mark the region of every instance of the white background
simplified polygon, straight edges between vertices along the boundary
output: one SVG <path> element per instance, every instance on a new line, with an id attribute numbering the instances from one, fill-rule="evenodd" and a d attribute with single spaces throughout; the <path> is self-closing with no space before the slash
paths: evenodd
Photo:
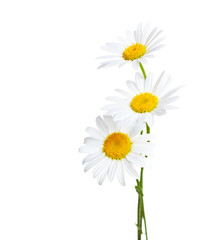
<path id="1" fill-rule="evenodd" d="M 147 73 L 152 71 L 156 77 L 164 70 L 173 76 L 173 88 L 182 84 L 186 86 L 179 92 L 181 98 L 175 103 L 180 109 L 171 111 L 165 116 L 156 118 L 155 126 L 150 130 L 156 137 L 156 146 L 151 170 L 145 170 L 144 179 L 145 204 L 148 228 L 149 240 L 201 239 L 201 221 L 202 207 L 201 185 L 202 177 L 201 139 L 202 129 L 201 103 L 202 89 L 201 62 L 202 51 L 201 16 L 200 1 L 168 1 L 152 0 L 143 1 L 128 0 L 122 1 L 118 0 L 50 1 L 41 0 L 29 1 L 0 1 L 0 240 L 51 240 L 86 239 L 90 240 L 117 239 L 136 239 L 136 217 L 137 195 L 134 189 L 135 180 L 129 179 L 127 187 L 120 186 L 117 181 L 110 183 L 106 181 L 102 186 L 98 186 L 91 172 L 84 173 L 81 163 L 84 156 L 77 151 L 86 136 L 85 130 L 86 126 L 95 126 L 95 117 L 103 112 L 99 109 L 108 102 L 104 98 L 114 94 L 114 88 L 126 88 L 125 81 L 129 79 L 133 80 L 135 72 L 129 65 L 120 69 L 116 68 L 97 70 L 98 62 L 97 57 L 107 54 L 99 47 L 108 41 L 115 41 L 117 36 L 124 34 L 125 30 L 134 30 L 140 21 L 164 29 L 166 47 L 155 54 L 155 58 L 149 61 L 145 67 Z"/>

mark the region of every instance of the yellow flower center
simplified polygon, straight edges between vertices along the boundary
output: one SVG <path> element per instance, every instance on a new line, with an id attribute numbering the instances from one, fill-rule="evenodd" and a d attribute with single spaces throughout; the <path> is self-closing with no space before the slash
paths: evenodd
<path id="1" fill-rule="evenodd" d="M 131 107 L 133 111 L 140 113 L 150 112 L 154 110 L 157 106 L 158 102 L 158 98 L 154 95 L 150 93 L 146 92 L 146 93 L 137 94 L 132 100 L 130 104 L 130 108 Z"/>
<path id="2" fill-rule="evenodd" d="M 112 159 L 120 160 L 122 159 L 131 151 L 132 143 L 128 135 L 120 132 L 115 132 L 111 134 L 105 139 L 103 146 L 103 151 L 107 157 L 111 158 Z"/>
<path id="3" fill-rule="evenodd" d="M 122 57 L 126 60 L 132 60 L 132 61 L 141 57 L 146 53 L 146 47 L 144 45 L 137 43 L 135 44 L 131 44 L 133 45 L 129 46 L 126 48 L 125 49 L 122 55 Z"/>

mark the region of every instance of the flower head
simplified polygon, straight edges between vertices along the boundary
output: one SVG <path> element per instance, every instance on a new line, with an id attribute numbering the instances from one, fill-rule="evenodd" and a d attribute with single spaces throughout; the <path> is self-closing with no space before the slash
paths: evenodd
<path id="1" fill-rule="evenodd" d="M 145 128 L 143 123 L 136 124 L 133 126 L 126 125 L 124 126 L 121 121 L 115 122 L 111 116 L 103 116 L 105 118 L 97 117 L 96 122 L 98 129 L 92 128 L 87 128 L 86 130 L 90 137 L 85 138 L 84 143 L 85 145 L 80 148 L 80 152 L 89 154 L 84 158 L 83 163 L 85 166 L 84 170 L 87 171 L 94 167 L 93 176 L 96 177 L 99 184 L 102 184 L 106 177 L 108 176 L 109 180 L 112 181 L 116 175 L 120 184 L 125 186 L 125 181 L 124 172 L 125 170 L 133 177 L 137 178 L 139 176 L 133 166 L 134 165 L 141 167 L 145 167 L 149 166 L 149 160 L 145 156 L 151 154 L 152 143 L 148 142 L 153 137 L 149 134 L 145 134 L 139 135 L 139 133 Z"/>
<path id="2" fill-rule="evenodd" d="M 105 115 L 112 115 L 114 118 L 114 120 L 120 120 L 125 121 L 126 124 L 130 124 L 136 122 L 147 122 L 150 127 L 153 124 L 155 115 L 164 115 L 166 112 L 166 110 L 175 108 L 174 106 L 168 105 L 176 100 L 179 96 L 172 96 L 181 86 L 168 91 L 166 91 L 168 85 L 170 81 L 170 77 L 163 72 L 159 77 L 155 84 L 153 84 L 153 79 L 152 74 L 149 74 L 145 80 L 140 73 L 136 74 L 135 82 L 131 81 L 127 81 L 127 85 L 131 92 L 124 91 L 119 89 L 115 91 L 120 93 L 124 97 L 117 97 L 113 96 L 108 98 L 108 100 L 115 102 L 106 106 L 102 109 L 107 111 Z"/>
<path id="3" fill-rule="evenodd" d="M 115 66 L 121 66 L 127 63 L 132 63 L 133 68 L 137 69 L 139 62 L 145 63 L 147 59 L 153 56 L 152 53 L 159 49 L 163 46 L 161 43 L 163 39 L 158 37 L 162 32 L 162 30 L 158 30 L 158 28 L 154 28 L 150 32 L 148 23 L 143 29 L 142 24 L 139 24 L 137 28 L 133 33 L 130 31 L 126 31 L 126 38 L 118 37 L 118 42 L 110 42 L 105 44 L 102 48 L 107 51 L 114 55 L 110 55 L 99 57 L 105 59 L 105 61 L 100 63 L 99 68 Z"/>

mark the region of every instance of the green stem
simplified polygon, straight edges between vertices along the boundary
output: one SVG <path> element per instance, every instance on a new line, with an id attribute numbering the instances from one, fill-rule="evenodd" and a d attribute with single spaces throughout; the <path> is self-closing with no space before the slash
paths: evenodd
<path id="1" fill-rule="evenodd" d="M 143 185 L 143 170 L 145 169 L 141 168 L 140 181 L 138 181 L 138 188 L 139 186 L 138 191 L 139 189 L 138 195 L 139 193 L 138 202 L 138 217 L 137 221 L 138 233 L 138 240 L 141 240 L 142 230 L 142 226 L 143 210 L 143 195 L 142 191 Z"/>
<path id="2" fill-rule="evenodd" d="M 146 73 L 143 66 L 141 62 L 139 62 L 139 65 L 141 70 L 144 77 L 145 80 L 147 76 L 146 77 Z"/>
<path id="3" fill-rule="evenodd" d="M 147 229 L 146 218 L 144 206 L 144 200 L 142 200 L 142 207 L 143 215 L 145 230 L 146 240 L 148 240 Z M 148 135 L 150 132 L 150 128 L 146 122 L 146 131 Z M 143 190 L 143 185 L 142 187 L 142 192 Z"/>
<path id="4" fill-rule="evenodd" d="M 146 219 L 144 206 L 143 193 L 143 172 L 144 168 L 141 168 L 140 178 L 140 182 L 138 179 L 137 182 L 136 190 L 138 193 L 138 214 L 137 218 L 138 236 L 138 240 L 141 240 L 142 230 L 142 218 L 144 221 L 145 230 L 146 240 L 148 240 L 147 229 Z M 140 68 L 144 77 L 145 81 L 146 79 L 146 73 L 143 66 L 141 62 L 139 62 Z M 150 128 L 146 122 L 146 131 L 149 135 L 150 131 Z M 140 134 L 144 133 L 143 132 L 142 130 Z"/>
<path id="5" fill-rule="evenodd" d="M 144 207 L 144 201 L 142 201 L 143 215 L 143 216 L 144 221 L 145 229 L 146 240 L 148 240 L 147 230 L 146 219 Z"/>

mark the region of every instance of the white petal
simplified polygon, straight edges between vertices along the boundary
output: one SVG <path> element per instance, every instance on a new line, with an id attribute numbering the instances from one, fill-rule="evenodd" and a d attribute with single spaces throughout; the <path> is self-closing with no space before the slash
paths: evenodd
<path id="1" fill-rule="evenodd" d="M 152 152 L 152 148 L 154 145 L 148 142 L 143 144 L 138 143 L 134 143 L 133 146 L 132 150 L 137 153 L 145 155 L 152 155 L 153 151 Z"/>
<path id="2" fill-rule="evenodd" d="M 140 92 L 144 92 L 144 87 L 145 79 L 143 78 L 144 77 L 139 74 L 136 74 L 135 77 L 135 82 L 137 87 Z"/>
<path id="3" fill-rule="evenodd" d="M 115 102 L 122 102 L 123 100 L 123 98 L 115 96 L 110 96 L 106 98 L 107 100 Z"/>
<path id="4" fill-rule="evenodd" d="M 97 181 L 99 185 L 103 185 L 102 184 L 104 181 L 107 175 L 108 171 L 108 169 L 106 168 L 104 168 L 101 174 L 97 177 Z"/>
<path id="5" fill-rule="evenodd" d="M 102 153 L 101 151 L 98 152 L 89 154 L 83 159 L 82 164 L 84 164 L 100 156 Z"/>
<path id="6" fill-rule="evenodd" d="M 86 146 L 82 146 L 79 148 L 79 152 L 84 153 L 93 153 L 97 151 L 99 151 L 99 145 L 98 147 L 94 146 L 84 145 Z"/>
<path id="7" fill-rule="evenodd" d="M 135 165 L 139 167 L 150 167 L 150 164 L 148 158 L 145 157 L 138 154 L 130 153 L 132 154 L 129 154 L 125 157 L 129 160 L 128 161 Z"/>
<path id="8" fill-rule="evenodd" d="M 149 114 L 147 117 L 147 120 L 146 121 L 149 127 L 152 127 L 154 124 L 154 115 L 153 114 Z"/>
<path id="9" fill-rule="evenodd" d="M 150 25 L 149 27 L 149 23 L 147 23 L 144 28 L 142 34 L 142 44 L 145 45 L 146 40 L 148 36 Z"/>
<path id="10" fill-rule="evenodd" d="M 147 38 L 146 45 L 147 46 L 153 42 L 163 31 L 164 30 L 160 30 L 157 32 L 155 31 L 153 35 L 148 37 L 149 39 L 150 37 L 149 42 Z M 157 31 L 157 28 L 153 29 L 155 30 L 156 29 Z"/>
<path id="11" fill-rule="evenodd" d="M 110 133 L 117 131 L 116 130 L 116 125 L 114 121 L 112 116 L 103 115 L 105 116 L 103 116 L 105 123 L 106 121 L 106 124 L 108 127 Z"/>
<path id="12" fill-rule="evenodd" d="M 180 86 L 178 87 L 177 87 L 167 92 L 166 94 L 161 97 L 161 99 L 168 98 L 169 97 L 181 88 L 184 86 Z"/>
<path id="13" fill-rule="evenodd" d="M 100 63 L 100 67 L 99 65 L 97 69 L 103 68 L 107 68 L 121 64 L 123 61 L 121 60 L 110 60 L 112 61 L 108 61 Z"/>
<path id="14" fill-rule="evenodd" d="M 153 115 L 154 114 L 158 116 L 161 116 L 166 114 L 166 110 L 164 109 L 157 108 L 153 111 Z"/>
<path id="15" fill-rule="evenodd" d="M 161 44 L 153 48 L 148 50 L 148 53 L 151 53 L 160 49 L 164 47 L 166 45 L 163 44 Z"/>
<path id="16" fill-rule="evenodd" d="M 142 28 L 142 24 L 141 23 L 137 26 L 136 33 L 136 39 L 138 43 L 141 43 L 141 36 Z"/>
<path id="17" fill-rule="evenodd" d="M 170 105 L 165 106 L 165 109 L 168 110 L 174 110 L 178 109 L 178 107 Z"/>
<path id="18" fill-rule="evenodd" d="M 120 130 L 120 131 L 124 131 L 124 130 L 126 127 L 127 125 L 127 133 L 129 133 L 131 128 L 132 127 L 137 124 L 136 121 L 135 115 L 137 115 L 135 114 L 133 115 L 131 115 L 131 116 L 124 119 L 120 120 L 116 122 L 118 126 L 117 129 L 119 126 Z M 128 135 L 131 137 L 133 136 Z"/>
<path id="19" fill-rule="evenodd" d="M 150 74 L 152 73 L 148 74 L 146 79 L 145 82 L 144 91 L 147 92 L 151 92 L 152 90 L 153 85 L 152 78 L 152 74 Z"/>
<path id="20" fill-rule="evenodd" d="M 119 103 L 112 103 L 114 104 L 109 104 L 102 107 L 101 110 L 107 111 L 113 109 L 119 109 Z"/>
<path id="21" fill-rule="evenodd" d="M 91 127 L 87 127 L 89 128 L 86 128 L 86 132 L 91 136 L 100 140 L 103 140 L 104 139 L 104 135 L 99 131 L 96 129 Z"/>
<path id="22" fill-rule="evenodd" d="M 124 175 L 123 164 L 121 160 L 116 160 L 118 161 L 117 170 L 117 176 L 118 180 L 121 185 L 125 186 L 125 179 Z"/>
<path id="23" fill-rule="evenodd" d="M 128 44 L 131 45 L 133 42 L 134 44 L 134 37 L 132 33 L 130 32 L 132 31 L 127 30 L 126 33 L 125 33 L 128 40 Z"/>
<path id="24" fill-rule="evenodd" d="M 127 107 L 128 109 L 128 101 L 126 102 L 117 103 L 113 104 L 109 104 L 102 107 L 101 109 L 107 111 L 112 110 L 116 110 L 116 113 L 121 111 L 122 110 L 124 111 Z M 108 115 L 107 113 L 106 115 Z"/>
<path id="25" fill-rule="evenodd" d="M 153 48 L 155 47 L 165 39 L 165 37 L 161 37 L 163 38 L 158 38 L 158 39 L 154 41 L 149 44 L 148 43 L 147 49 L 148 51 Z"/>
<path id="26" fill-rule="evenodd" d="M 117 40 L 123 44 L 123 45 L 127 46 L 128 45 L 128 41 L 124 38 L 120 36 L 116 38 L 119 39 Z"/>
<path id="27" fill-rule="evenodd" d="M 128 92 L 121 89 L 118 89 L 114 90 L 121 94 L 127 97 L 133 98 L 132 97 L 134 96 L 132 94 Z"/>
<path id="28" fill-rule="evenodd" d="M 144 56 L 143 56 L 139 58 L 139 62 L 142 62 L 140 63 L 145 64 L 147 61 Z"/>
<path id="29" fill-rule="evenodd" d="M 124 60 L 124 61 L 121 62 L 118 67 L 120 68 L 126 64 L 128 62 Z"/>
<path id="30" fill-rule="evenodd" d="M 123 47 L 125 46 L 119 43 L 114 42 L 110 42 L 108 43 L 107 43 L 103 46 L 101 48 L 112 53 L 121 54 L 122 56 L 122 52 L 123 52 L 125 48 Z"/>
<path id="31" fill-rule="evenodd" d="M 145 53 L 144 57 L 147 58 L 154 58 L 154 55 L 147 53 Z"/>
<path id="32" fill-rule="evenodd" d="M 104 159 L 100 161 L 101 162 L 97 164 L 97 167 L 96 165 L 93 171 L 93 176 L 94 178 L 98 177 L 98 174 L 99 176 L 105 167 L 106 169 L 106 165 L 107 166 L 109 162 L 107 158 L 104 158 Z"/>
<path id="33" fill-rule="evenodd" d="M 117 111 L 116 115 L 115 113 L 114 115 L 115 116 L 113 116 L 115 121 L 123 120 L 129 117 L 130 117 L 131 113 L 126 110 L 124 111 Z"/>
<path id="34" fill-rule="evenodd" d="M 133 94 L 138 94 L 139 92 L 137 88 L 136 87 L 135 83 L 129 80 L 126 82 L 129 89 L 130 89 Z"/>
<path id="35" fill-rule="evenodd" d="M 132 66 L 136 71 L 139 67 L 139 61 L 137 60 L 133 60 L 132 62 Z"/>
<path id="36" fill-rule="evenodd" d="M 89 170 L 97 164 L 102 160 L 103 160 L 105 156 L 103 153 L 101 154 L 97 157 L 88 162 L 85 166 L 84 169 L 85 172 Z"/>
<path id="37" fill-rule="evenodd" d="M 106 56 L 102 56 L 95 58 L 98 59 L 114 59 L 112 58 L 118 59 L 116 58 L 122 59 L 122 56 L 118 55 L 104 55 Z"/>
<path id="38" fill-rule="evenodd" d="M 152 92 L 155 94 L 158 88 L 162 78 L 163 78 L 163 77 L 165 73 L 165 71 L 163 71 L 160 75 L 155 84 L 153 88 Z"/>
<path id="39" fill-rule="evenodd" d="M 150 41 L 156 32 L 157 32 L 158 28 L 154 28 L 150 33 L 146 40 L 145 45 L 147 46 Z"/>
<path id="40" fill-rule="evenodd" d="M 126 159 L 121 160 L 123 161 L 124 165 L 125 168 L 128 173 L 133 177 L 138 178 L 139 177 L 137 172 L 136 171 L 133 167 L 131 163 Z"/>
<path id="41" fill-rule="evenodd" d="M 148 112 L 144 113 L 136 113 L 138 117 L 137 120 L 137 122 L 145 122 L 143 123 L 147 122 L 149 114 L 150 115 L 152 114 L 150 113 L 146 113 Z"/>
<path id="42" fill-rule="evenodd" d="M 139 42 L 136 40 L 138 39 L 137 32 L 138 31 L 134 31 L 134 36 L 135 42 Z"/>
<path id="43" fill-rule="evenodd" d="M 177 100 L 178 98 L 179 100 L 179 96 L 175 96 L 162 100 L 163 105 L 164 104 L 168 104 L 172 102 Z"/>
<path id="44" fill-rule="evenodd" d="M 115 121 L 114 117 L 117 113 L 117 109 L 110 109 L 104 113 L 106 114 L 104 115 L 113 116 L 114 121 L 116 122 L 116 119 Z"/>
<path id="45" fill-rule="evenodd" d="M 108 175 L 110 181 L 113 181 L 117 168 L 118 162 L 118 160 L 112 160 L 111 165 L 110 163 Z"/>
<path id="46" fill-rule="evenodd" d="M 96 139 L 91 137 L 88 137 L 84 139 L 84 143 L 91 146 L 91 145 L 94 146 L 98 146 L 103 144 L 103 140 Z"/>
<path id="47" fill-rule="evenodd" d="M 153 110 L 152 112 L 146 113 L 146 117 L 145 120 L 149 127 L 152 127 L 154 124 L 154 119 Z"/>
<path id="48" fill-rule="evenodd" d="M 134 139 L 134 141 L 144 143 L 142 142 L 152 141 L 155 137 L 151 134 L 141 134 L 143 135 L 136 136 Z"/>
<path id="49" fill-rule="evenodd" d="M 142 24 L 139 24 L 139 43 L 142 43 Z"/>
<path id="50" fill-rule="evenodd" d="M 144 122 L 139 122 L 135 124 L 134 127 L 132 127 L 129 133 L 129 136 L 133 137 L 140 133 L 145 127 L 146 126 Z"/>
<path id="51" fill-rule="evenodd" d="M 158 87 L 156 91 L 156 95 L 159 97 L 161 96 L 170 83 L 171 82 L 171 78 L 170 75 L 166 74 L 162 77 L 162 78 Z"/>
<path id="52" fill-rule="evenodd" d="M 109 131 L 108 132 L 108 128 L 101 117 L 99 115 L 96 119 L 96 122 L 97 126 L 100 130 L 102 132 L 106 135 L 108 135 Z"/>
<path id="53" fill-rule="evenodd" d="M 121 57 L 120 59 L 115 59 L 107 60 L 100 62 L 100 65 L 107 65 L 105 64 L 113 65 L 117 65 L 125 61 L 125 59 L 124 61 Z"/>

